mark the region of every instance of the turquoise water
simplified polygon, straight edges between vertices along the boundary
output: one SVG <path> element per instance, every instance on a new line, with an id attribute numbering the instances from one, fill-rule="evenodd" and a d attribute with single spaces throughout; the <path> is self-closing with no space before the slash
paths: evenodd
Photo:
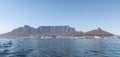
<path id="1" fill-rule="evenodd" d="M 0 57 L 120 57 L 120 39 L 0 39 Z"/>

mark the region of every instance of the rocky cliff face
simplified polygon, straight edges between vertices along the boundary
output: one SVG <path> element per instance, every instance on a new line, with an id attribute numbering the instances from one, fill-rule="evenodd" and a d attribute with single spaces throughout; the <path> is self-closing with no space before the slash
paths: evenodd
<path id="1" fill-rule="evenodd" d="M 73 28 L 68 26 L 39 26 L 41 27 L 37 28 L 37 32 L 41 34 L 55 34 L 53 35 L 57 34 L 61 35 L 62 34 L 68 34 L 75 33 L 77 31 Z"/>
<path id="2" fill-rule="evenodd" d="M 13 30 L 13 31 L 3 34 L 0 35 L 2 37 L 35 37 L 48 36 L 54 36 L 52 35 L 57 36 L 74 36 L 76 34 L 81 34 L 79 35 L 83 34 L 78 32 L 75 30 L 76 29 L 68 26 L 41 26 L 37 28 L 34 28 L 27 25 L 23 26 L 25 27 L 20 27 L 18 28 Z"/>

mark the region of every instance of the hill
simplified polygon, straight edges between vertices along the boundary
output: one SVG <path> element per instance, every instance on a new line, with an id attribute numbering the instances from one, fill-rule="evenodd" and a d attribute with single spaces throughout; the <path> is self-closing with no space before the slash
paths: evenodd
<path id="1" fill-rule="evenodd" d="M 84 34 L 86 36 L 113 36 L 113 34 L 103 30 L 101 28 L 97 28 L 99 29 L 89 31 Z"/>

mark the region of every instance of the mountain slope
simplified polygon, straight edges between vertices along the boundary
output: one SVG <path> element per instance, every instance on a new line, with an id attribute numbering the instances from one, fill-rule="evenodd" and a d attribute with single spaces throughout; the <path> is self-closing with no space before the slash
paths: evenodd
<path id="1" fill-rule="evenodd" d="M 84 35 L 89 36 L 112 36 L 113 34 L 105 31 L 100 28 L 96 29 L 98 30 L 92 30 L 85 33 Z"/>

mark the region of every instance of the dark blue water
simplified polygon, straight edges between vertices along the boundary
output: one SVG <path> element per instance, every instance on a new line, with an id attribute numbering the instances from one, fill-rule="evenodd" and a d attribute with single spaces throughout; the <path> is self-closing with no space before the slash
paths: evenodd
<path id="1" fill-rule="evenodd" d="M 45 40 L 41 39 L 0 39 L 0 57 L 120 57 L 120 40 L 118 39 L 43 39 Z"/>

